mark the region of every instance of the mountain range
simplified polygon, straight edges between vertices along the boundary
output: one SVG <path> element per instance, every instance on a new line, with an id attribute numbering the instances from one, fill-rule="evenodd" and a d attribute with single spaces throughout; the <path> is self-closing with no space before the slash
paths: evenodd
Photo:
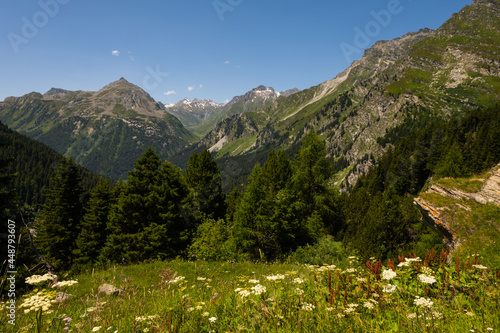
<path id="1" fill-rule="evenodd" d="M 12 129 L 44 143 L 95 172 L 114 178 L 123 177 L 143 151 L 150 146 L 162 156 L 183 167 L 192 153 L 207 148 L 216 156 L 226 179 L 226 189 L 243 180 L 256 162 L 262 161 L 271 149 L 284 149 L 291 155 L 307 132 L 316 131 L 326 142 L 328 157 L 334 161 L 338 172 L 335 182 L 340 188 L 348 188 L 364 173 L 385 150 L 392 133 L 417 127 L 428 118 L 448 118 L 469 109 L 494 105 L 500 100 L 500 3 L 496 0 L 475 0 L 436 30 L 422 29 L 389 41 L 380 41 L 366 51 L 361 59 L 354 62 L 344 71 L 331 80 L 301 91 L 296 89 L 280 93 L 269 87 L 260 86 L 222 105 L 209 100 L 183 100 L 170 106 L 154 101 L 145 91 L 122 78 L 96 92 L 72 91 L 53 89 L 44 94 L 31 93 L 21 97 L 10 97 L 0 104 L 0 119 Z"/>

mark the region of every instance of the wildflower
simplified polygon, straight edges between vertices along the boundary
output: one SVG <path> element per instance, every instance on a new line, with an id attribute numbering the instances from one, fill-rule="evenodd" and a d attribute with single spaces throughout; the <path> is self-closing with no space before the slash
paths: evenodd
<path id="1" fill-rule="evenodd" d="M 41 310 L 45 312 L 48 311 L 52 303 L 54 297 L 51 295 L 43 291 L 41 291 L 33 295 L 29 298 L 24 300 L 24 302 L 19 306 L 22 308 L 26 308 L 23 313 L 28 313 L 31 311 L 38 312 L 36 311 Z"/>
<path id="2" fill-rule="evenodd" d="M 396 277 L 397 276 L 396 272 L 390 269 L 387 269 L 382 272 L 382 279 L 386 280 L 390 280 Z"/>
<path id="3" fill-rule="evenodd" d="M 319 272 L 321 272 L 329 270 L 335 270 L 336 268 L 336 266 L 334 265 L 326 265 L 324 266 L 323 266 L 319 268 L 318 269 Z"/>
<path id="4" fill-rule="evenodd" d="M 301 296 L 305 293 L 304 292 L 302 289 L 298 288 L 297 287 L 294 291 L 296 295 Z"/>
<path id="5" fill-rule="evenodd" d="M 48 273 L 42 276 L 38 275 L 34 275 L 30 277 L 26 278 L 25 282 L 28 284 L 35 285 L 41 283 L 41 282 L 50 281 L 54 280 L 57 276 L 50 273 Z"/>
<path id="6" fill-rule="evenodd" d="M 493 331 L 493 328 L 488 327 L 487 330 L 489 331 Z"/>
<path id="7" fill-rule="evenodd" d="M 266 292 L 266 287 L 263 286 L 259 284 L 258 284 L 251 288 L 252 290 L 252 294 L 257 295 L 259 295 Z"/>
<path id="8" fill-rule="evenodd" d="M 359 282 L 366 282 L 367 281 L 366 278 L 358 277 L 355 279 Z"/>
<path id="9" fill-rule="evenodd" d="M 472 312 L 468 312 L 465 314 L 471 317 L 474 316 L 474 313 Z"/>
<path id="10" fill-rule="evenodd" d="M 384 287 L 382 291 L 385 293 L 392 293 L 396 291 L 397 287 L 398 286 L 388 284 L 388 285 Z"/>
<path id="11" fill-rule="evenodd" d="M 293 283 L 298 284 L 303 284 L 304 282 L 304 280 L 300 278 L 295 278 L 293 281 Z"/>
<path id="12" fill-rule="evenodd" d="M 192 312 L 194 309 L 194 307 L 190 307 L 186 310 L 189 312 Z"/>
<path id="13" fill-rule="evenodd" d="M 349 268 L 345 271 L 348 273 L 354 273 L 358 270 L 355 268 Z"/>
<path id="14" fill-rule="evenodd" d="M 434 311 L 433 310 L 432 315 L 437 319 L 442 319 L 442 313 L 441 313 Z"/>
<path id="15" fill-rule="evenodd" d="M 403 261 L 405 262 L 401 262 L 396 266 L 401 267 L 407 267 L 411 265 L 411 262 L 409 261 Z"/>
<path id="16" fill-rule="evenodd" d="M 144 332 L 146 333 L 149 332 L 149 328 L 144 328 L 143 331 Z"/>
<path id="17" fill-rule="evenodd" d="M 202 313 L 202 316 L 207 317 L 209 316 L 209 312 L 206 312 Z"/>
<path id="18" fill-rule="evenodd" d="M 178 276 L 176 277 L 168 283 L 173 284 L 178 283 L 186 279 L 185 278 L 184 276 Z"/>
<path id="19" fill-rule="evenodd" d="M 472 265 L 472 267 L 479 269 L 489 269 L 485 266 L 481 265 Z"/>
<path id="20" fill-rule="evenodd" d="M 270 280 L 274 281 L 278 280 L 285 279 L 285 276 L 281 274 L 276 274 L 278 275 L 266 276 L 267 281 L 268 280 Z"/>
<path id="21" fill-rule="evenodd" d="M 415 319 L 417 317 L 416 313 L 409 313 L 411 314 L 407 314 L 407 318 L 410 319 Z"/>
<path id="22" fill-rule="evenodd" d="M 353 260 L 358 258 L 355 256 L 349 256 L 348 259 Z"/>
<path id="23" fill-rule="evenodd" d="M 373 303 L 369 301 L 365 302 L 364 301 L 363 306 L 368 309 L 373 309 L 374 307 Z"/>
<path id="24" fill-rule="evenodd" d="M 56 288 L 56 287 L 60 288 L 64 287 L 68 287 L 78 283 L 79 282 L 75 280 L 71 280 L 69 281 L 62 281 L 58 282 L 52 286 L 52 288 Z"/>
<path id="25" fill-rule="evenodd" d="M 254 284 L 258 284 L 260 281 L 256 279 L 251 279 L 247 282 Z"/>
<path id="26" fill-rule="evenodd" d="M 238 294 L 243 298 L 248 296 L 251 295 L 251 292 L 247 290 L 241 290 Z"/>
<path id="27" fill-rule="evenodd" d="M 92 332 L 95 332 L 100 330 L 101 328 L 101 326 L 96 326 L 98 327 L 94 327 L 92 330 Z"/>
<path id="28" fill-rule="evenodd" d="M 416 296 L 414 301 L 416 306 L 421 307 L 423 307 L 432 308 L 433 304 L 433 300 L 432 302 L 430 298 L 421 298 L 418 296 Z"/>
<path id="29" fill-rule="evenodd" d="M 310 312 L 314 310 L 312 309 L 315 309 L 315 306 L 313 304 L 307 303 L 302 303 L 302 310 Z"/>
<path id="30" fill-rule="evenodd" d="M 208 278 L 202 277 L 197 277 L 197 280 L 200 281 L 204 281 Z"/>
<path id="31" fill-rule="evenodd" d="M 345 315 L 341 313 L 337 313 L 337 317 L 340 318 L 344 318 L 345 316 Z"/>
<path id="32" fill-rule="evenodd" d="M 330 312 L 334 310 L 334 308 L 332 307 L 327 307 L 326 310 Z"/>
<path id="33" fill-rule="evenodd" d="M 212 323 L 215 323 L 217 319 L 216 317 L 212 317 L 210 319 L 209 317 L 209 321 Z"/>
<path id="34" fill-rule="evenodd" d="M 431 284 L 436 283 L 436 280 L 434 276 L 431 276 L 423 274 L 419 274 L 418 277 L 421 282 L 427 284 Z"/>
<path id="35" fill-rule="evenodd" d="M 197 309 L 195 310 L 202 310 L 203 308 L 203 306 L 199 305 L 198 304 L 195 308 Z"/>

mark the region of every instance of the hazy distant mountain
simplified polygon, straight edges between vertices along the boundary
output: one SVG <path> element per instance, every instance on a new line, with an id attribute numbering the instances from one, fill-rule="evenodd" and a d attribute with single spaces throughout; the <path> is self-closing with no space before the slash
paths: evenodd
<path id="1" fill-rule="evenodd" d="M 14 130 L 46 144 L 60 153 L 72 157 L 80 164 L 98 173 L 114 178 L 126 176 L 126 171 L 133 169 L 133 163 L 145 150 L 148 146 L 152 146 L 161 155 L 165 157 L 174 153 L 188 144 L 193 137 L 183 126 L 178 119 L 166 112 L 163 104 L 157 102 L 142 89 L 121 78 L 96 92 L 80 91 L 70 91 L 53 88 L 43 95 L 35 92 L 19 97 L 10 97 L 0 104 L 0 119 Z"/>
<path id="2" fill-rule="evenodd" d="M 214 128 L 217 123 L 233 115 L 256 110 L 263 106 L 273 102 L 280 96 L 284 94 L 288 96 L 299 91 L 297 88 L 291 89 L 283 93 L 279 93 L 272 88 L 261 85 L 242 95 L 233 97 L 227 104 L 220 104 L 207 99 L 203 100 L 196 99 L 192 101 L 186 98 L 175 104 L 171 104 L 165 105 L 167 111 L 175 116 L 188 128 L 195 133 L 201 136 L 205 135 Z"/>

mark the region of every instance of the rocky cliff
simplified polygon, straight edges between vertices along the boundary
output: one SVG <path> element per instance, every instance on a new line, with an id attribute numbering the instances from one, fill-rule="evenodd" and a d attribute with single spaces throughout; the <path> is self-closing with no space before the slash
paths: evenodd
<path id="1" fill-rule="evenodd" d="M 429 189 L 414 200 L 415 205 L 421 211 L 423 222 L 441 234 L 448 249 L 451 253 L 458 251 L 470 253 L 479 248 L 497 248 L 500 244 L 497 244 L 497 238 L 500 233 L 500 163 L 483 178 L 457 179 L 442 179 L 431 185 Z M 475 187 L 479 190 L 470 192 L 470 190 Z"/>

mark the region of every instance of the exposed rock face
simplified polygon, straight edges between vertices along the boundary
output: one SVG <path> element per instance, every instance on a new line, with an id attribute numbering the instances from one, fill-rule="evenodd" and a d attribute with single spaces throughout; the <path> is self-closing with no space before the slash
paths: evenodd
<path id="1" fill-rule="evenodd" d="M 74 295 L 62 292 L 57 292 L 55 300 L 53 302 L 57 304 L 61 303 L 70 298 L 71 297 L 75 296 Z"/>
<path id="2" fill-rule="evenodd" d="M 446 197 L 459 200 L 464 198 L 476 201 L 483 204 L 488 204 L 488 203 L 496 205 L 500 207 L 500 163 L 493 172 L 493 175 L 487 179 L 482 188 L 479 192 L 473 193 L 467 193 L 460 190 L 447 188 L 438 184 L 434 184 L 428 191 L 430 193 L 435 193 L 440 195 Z"/>
<path id="3" fill-rule="evenodd" d="M 422 221 L 434 230 L 438 231 L 442 236 L 447 248 L 450 252 L 454 250 L 460 243 L 457 237 L 457 234 L 445 220 L 441 216 L 441 212 L 447 208 L 442 208 L 436 207 L 427 201 L 421 198 L 415 198 L 414 201 L 415 204 L 422 214 Z"/>
<path id="4" fill-rule="evenodd" d="M 460 190 L 445 187 L 438 184 L 433 184 L 427 192 L 440 195 L 447 198 L 458 200 L 466 199 L 467 200 L 474 200 L 482 204 L 493 204 L 500 207 L 500 163 L 494 169 L 492 174 L 485 182 L 480 191 L 473 193 L 467 193 Z M 461 241 L 457 236 L 457 233 L 450 225 L 442 215 L 443 211 L 447 210 L 447 207 L 437 207 L 420 197 L 414 199 L 415 206 L 422 212 L 422 219 L 425 224 L 440 232 L 449 251 L 452 252 L 460 245 Z M 471 209 L 458 203 L 457 205 L 467 210 Z"/>
<path id="5" fill-rule="evenodd" d="M 124 291 L 112 285 L 105 283 L 98 287 L 98 293 L 103 293 L 109 296 L 110 295 L 118 295 L 122 293 Z"/>

